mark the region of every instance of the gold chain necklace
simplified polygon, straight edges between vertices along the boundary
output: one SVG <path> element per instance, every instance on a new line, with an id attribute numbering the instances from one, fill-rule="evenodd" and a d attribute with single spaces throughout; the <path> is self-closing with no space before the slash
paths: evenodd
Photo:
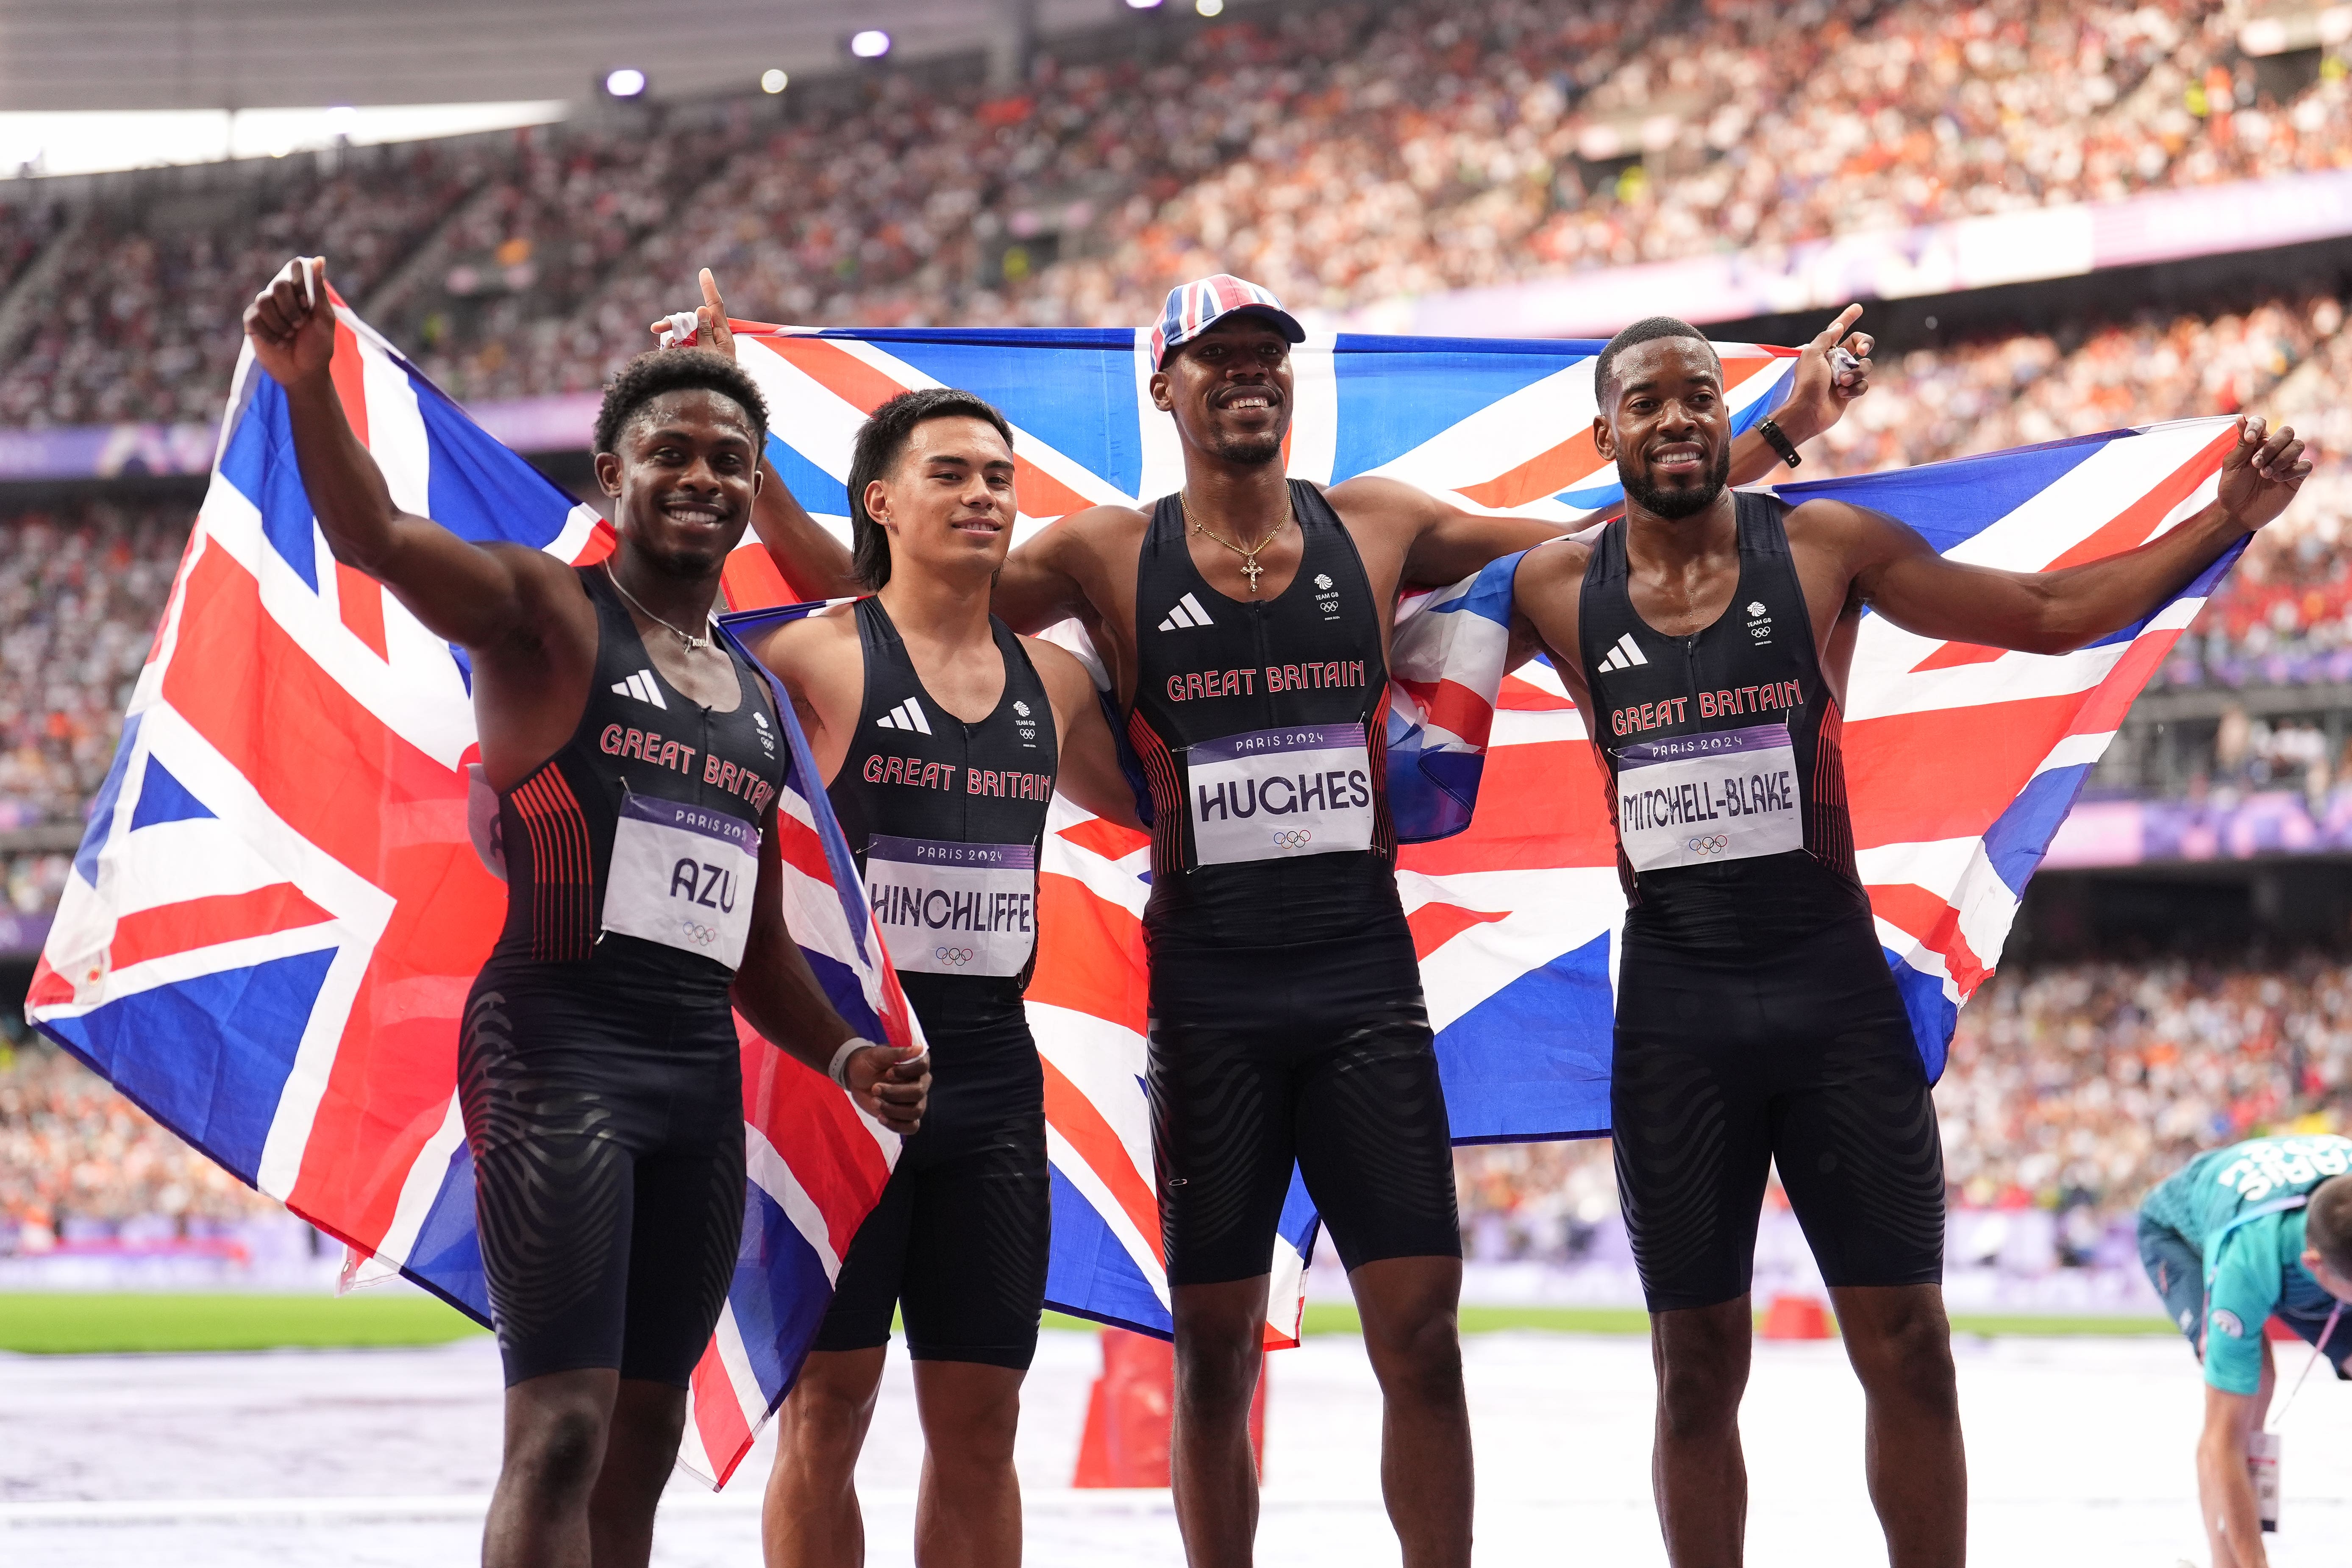
<path id="1" fill-rule="evenodd" d="M 1243 557 L 1241 571 L 1245 577 L 1250 594 L 1255 597 L 1258 591 L 1258 580 L 1264 570 L 1256 562 L 1255 556 L 1277 538 L 1291 518 L 1290 514 L 1280 520 L 1255 544 L 1245 547 L 1225 539 L 1192 518 L 1184 491 L 1179 490 L 1180 508 L 1187 523 L 1194 532 L 1202 534 Z"/>
<path id="2" fill-rule="evenodd" d="M 609 581 L 630 605 L 677 637 L 689 653 L 711 646 L 714 637 L 696 637 L 681 629 L 653 612 L 635 597 L 624 585 L 620 584 L 608 559 L 603 564 Z M 706 626 L 715 626 L 715 617 L 706 616 Z"/>

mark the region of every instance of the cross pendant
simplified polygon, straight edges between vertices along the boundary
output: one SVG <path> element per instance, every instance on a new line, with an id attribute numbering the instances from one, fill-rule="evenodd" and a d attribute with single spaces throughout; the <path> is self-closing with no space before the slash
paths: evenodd
<path id="1" fill-rule="evenodd" d="M 1257 593 L 1258 579 L 1264 569 L 1253 560 L 1244 560 L 1240 569 L 1247 580 L 1250 593 L 1254 595 Z"/>

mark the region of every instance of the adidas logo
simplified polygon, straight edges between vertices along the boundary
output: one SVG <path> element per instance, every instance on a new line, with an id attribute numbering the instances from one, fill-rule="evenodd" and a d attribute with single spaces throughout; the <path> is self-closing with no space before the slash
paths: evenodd
<path id="1" fill-rule="evenodd" d="M 877 720 L 877 727 L 930 734 L 932 731 L 919 703 L 911 696 Z"/>
<path id="2" fill-rule="evenodd" d="M 667 704 L 649 669 L 642 669 L 612 685 L 611 689 L 614 693 L 633 698 L 666 710 Z"/>
<path id="3" fill-rule="evenodd" d="M 1168 631 L 1210 626 L 1213 620 L 1191 593 L 1185 593 L 1164 618 L 1159 624 L 1159 629 Z"/>
<path id="4" fill-rule="evenodd" d="M 1633 641 L 1629 632 L 1622 635 L 1610 653 L 1601 662 L 1599 668 L 1601 671 L 1612 671 L 1645 665 L 1649 662 Z"/>

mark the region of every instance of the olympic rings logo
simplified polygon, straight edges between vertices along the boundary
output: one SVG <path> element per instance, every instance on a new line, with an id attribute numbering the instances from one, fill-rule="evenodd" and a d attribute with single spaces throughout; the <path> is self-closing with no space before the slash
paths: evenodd
<path id="1" fill-rule="evenodd" d="M 976 959 L 974 948 L 936 947 L 933 953 L 936 961 L 957 967 L 967 965 Z"/>
<path id="2" fill-rule="evenodd" d="M 1278 829 L 1272 834 L 1272 841 L 1275 847 L 1280 848 L 1297 848 L 1306 847 L 1311 840 L 1312 835 L 1309 830 L 1303 828 Z"/>
<path id="3" fill-rule="evenodd" d="M 1690 852 L 1703 856 L 1720 854 L 1728 847 L 1728 835 L 1718 834 L 1710 837 L 1697 837 L 1686 841 L 1686 847 Z"/>
<path id="4" fill-rule="evenodd" d="M 703 925 L 690 919 L 681 919 L 679 922 L 680 931 L 687 940 L 707 949 L 717 941 L 720 934 L 718 929 Z"/>

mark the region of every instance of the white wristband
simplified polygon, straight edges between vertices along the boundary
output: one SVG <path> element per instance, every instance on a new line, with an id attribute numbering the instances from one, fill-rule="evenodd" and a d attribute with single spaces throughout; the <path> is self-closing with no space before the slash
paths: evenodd
<path id="1" fill-rule="evenodd" d="M 847 1062 L 855 1053 L 874 1044 L 861 1037 L 852 1037 L 839 1047 L 833 1058 L 828 1068 L 828 1074 L 839 1086 L 846 1089 L 850 1087 L 847 1076 Z"/>

